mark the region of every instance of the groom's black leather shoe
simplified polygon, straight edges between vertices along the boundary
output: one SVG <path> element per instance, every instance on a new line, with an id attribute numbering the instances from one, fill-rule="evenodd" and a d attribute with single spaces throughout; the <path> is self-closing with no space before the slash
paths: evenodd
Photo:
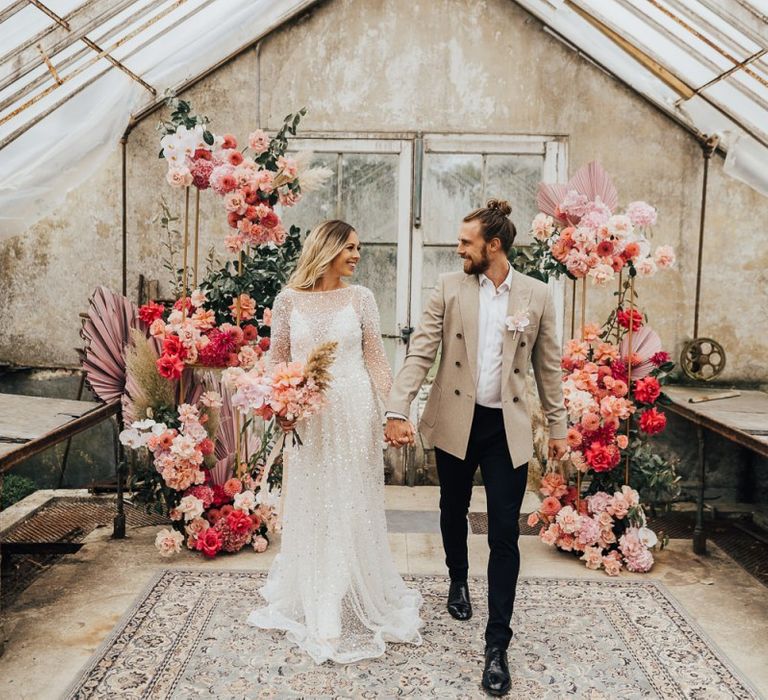
<path id="1" fill-rule="evenodd" d="M 482 678 L 482 686 L 490 695 L 497 696 L 505 695 L 509 691 L 511 684 L 506 649 L 495 647 L 488 647 L 485 652 L 485 666 Z"/>
<path id="2" fill-rule="evenodd" d="M 459 582 L 451 581 L 449 589 L 447 608 L 452 617 L 458 620 L 464 621 L 469 620 L 472 616 L 472 608 L 470 600 L 468 586 L 466 582 Z"/>

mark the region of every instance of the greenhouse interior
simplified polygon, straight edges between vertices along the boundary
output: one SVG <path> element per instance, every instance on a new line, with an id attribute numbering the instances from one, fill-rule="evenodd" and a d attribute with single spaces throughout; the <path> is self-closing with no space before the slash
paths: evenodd
<path id="1" fill-rule="evenodd" d="M 78 698 L 762 698 L 768 692 L 768 0 L 3 0 L 0 20 L 0 696 L 19 699 Z M 738 242 L 744 258 L 722 252 Z"/>

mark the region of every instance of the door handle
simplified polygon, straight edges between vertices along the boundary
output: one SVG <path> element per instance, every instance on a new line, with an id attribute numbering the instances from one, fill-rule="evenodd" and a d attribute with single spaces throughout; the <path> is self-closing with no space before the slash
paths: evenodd
<path id="1" fill-rule="evenodd" d="M 394 339 L 398 340 L 404 344 L 408 344 L 410 337 L 413 333 L 415 329 L 409 326 L 398 326 L 399 330 L 397 334 L 382 334 L 382 338 Z"/>

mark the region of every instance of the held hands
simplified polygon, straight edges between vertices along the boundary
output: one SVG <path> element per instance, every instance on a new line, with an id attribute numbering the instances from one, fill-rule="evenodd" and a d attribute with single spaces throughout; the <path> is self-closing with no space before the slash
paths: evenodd
<path id="1" fill-rule="evenodd" d="M 385 430 L 385 439 L 386 443 L 395 447 L 399 448 L 407 444 L 410 445 L 415 445 L 415 429 L 410 421 L 397 418 L 389 418 L 386 423 Z"/>

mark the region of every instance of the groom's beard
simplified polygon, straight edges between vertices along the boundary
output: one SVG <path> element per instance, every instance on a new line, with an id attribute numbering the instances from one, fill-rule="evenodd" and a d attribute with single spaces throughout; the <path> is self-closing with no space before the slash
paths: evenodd
<path id="1" fill-rule="evenodd" d="M 469 258 L 465 258 L 463 267 L 466 274 L 473 275 L 478 275 L 486 272 L 490 265 L 490 260 L 487 254 L 487 245 L 484 245 L 482 250 L 480 259 L 476 261 Z"/>

